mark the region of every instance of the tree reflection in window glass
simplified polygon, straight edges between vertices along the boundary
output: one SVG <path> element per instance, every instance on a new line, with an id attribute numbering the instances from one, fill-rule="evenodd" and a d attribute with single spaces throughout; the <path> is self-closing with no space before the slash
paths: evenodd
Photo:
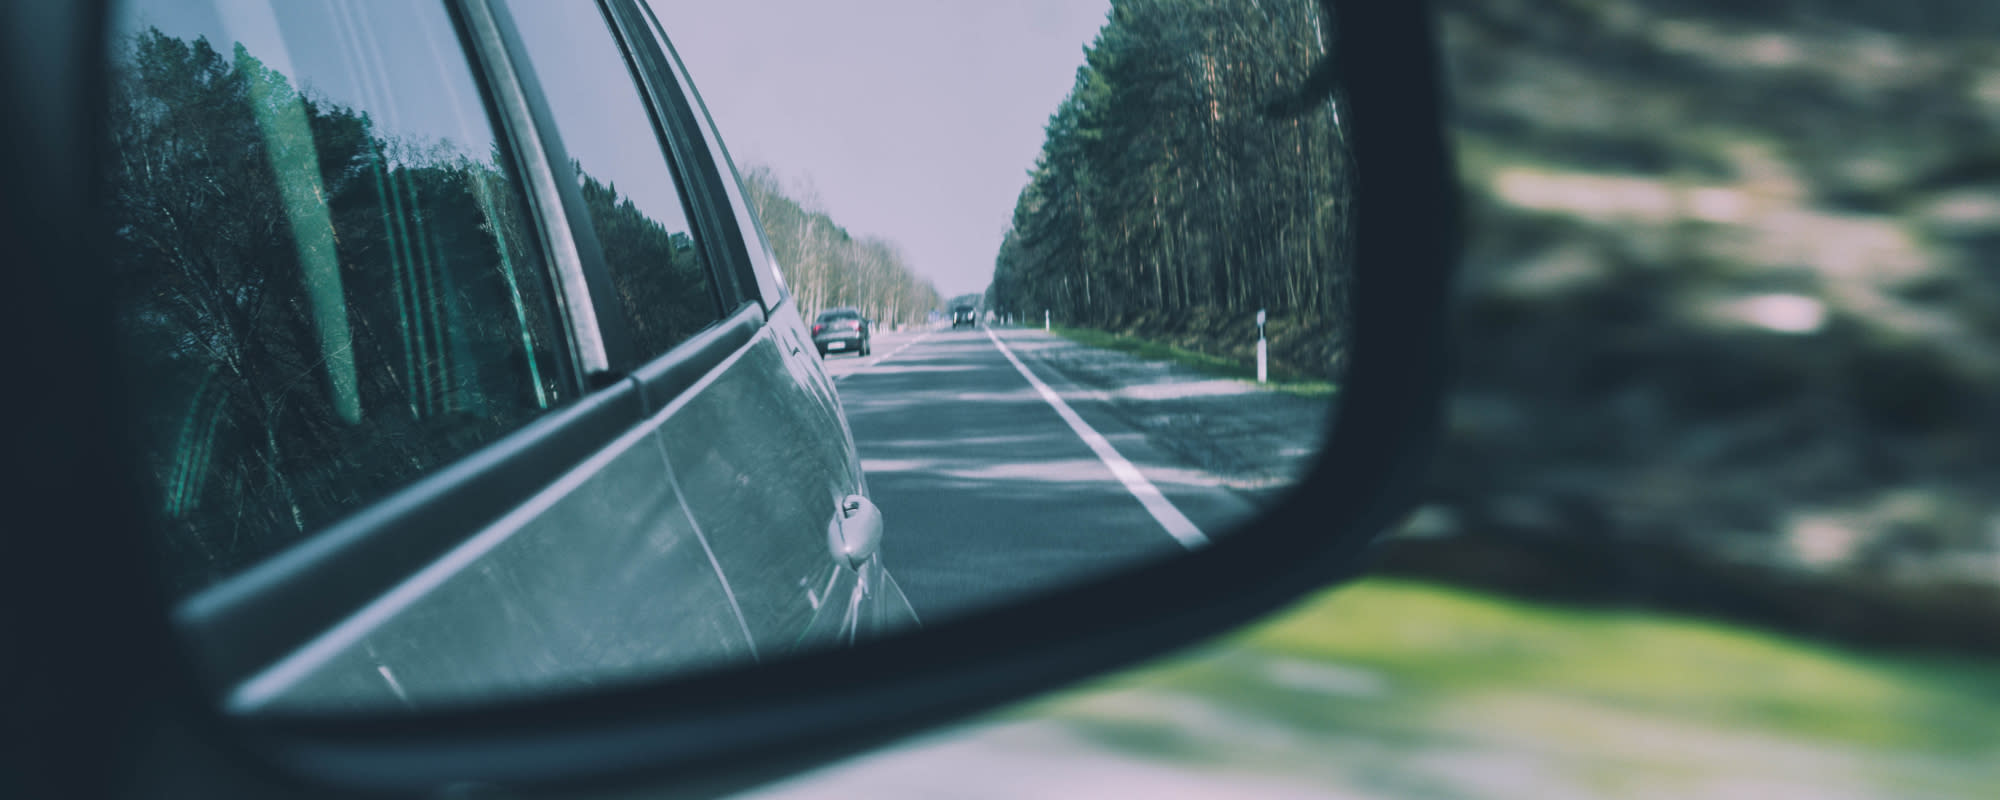
<path id="1" fill-rule="evenodd" d="M 181 592 L 202 588 L 569 399 L 551 291 L 518 194 L 449 20 L 436 5 L 232 2 L 225 11 L 202 3 L 139 3 L 130 9 L 117 44 L 109 198 L 116 252 L 111 283 L 148 476 L 155 489 L 170 578 Z"/>
<path id="2" fill-rule="evenodd" d="M 611 29 L 597 9 L 586 3 L 522 2 L 508 5 L 549 103 L 555 127 L 574 162 L 583 198 L 626 320 L 642 360 L 657 357 L 721 317 L 709 267 L 693 237 L 678 176 L 671 169 L 653 123 Z"/>

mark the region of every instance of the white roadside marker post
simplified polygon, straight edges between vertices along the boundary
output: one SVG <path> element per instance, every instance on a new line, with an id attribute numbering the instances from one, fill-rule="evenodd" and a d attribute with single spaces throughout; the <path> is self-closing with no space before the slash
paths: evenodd
<path id="1" fill-rule="evenodd" d="M 1050 331 L 1051 329 L 1050 318 L 1050 314 L 1049 310 L 1045 309 L 1045 332 Z"/>
<path id="2" fill-rule="evenodd" d="M 1257 381 L 1261 384 L 1267 382 L 1267 344 L 1265 332 L 1266 324 L 1266 310 L 1260 309 L 1257 313 L 1256 319 L 1258 330 L 1258 337 L 1256 349 L 1257 367 Z"/>

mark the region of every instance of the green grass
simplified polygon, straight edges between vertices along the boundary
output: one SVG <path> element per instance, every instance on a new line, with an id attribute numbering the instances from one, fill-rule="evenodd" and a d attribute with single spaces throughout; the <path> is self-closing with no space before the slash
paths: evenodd
<path id="1" fill-rule="evenodd" d="M 1374 668 L 1412 686 L 1445 691 L 1468 691 L 1494 686 L 1540 686 L 1608 705 L 1642 712 L 1863 745 L 1899 745 L 1943 750 L 2000 749 L 2000 665 L 1922 657 L 1864 654 L 1723 624 L 1642 612 L 1577 609 L 1520 602 L 1424 584 L 1377 580 L 1324 596 L 1245 636 L 1243 645 L 1260 650 Z"/>
<path id="2" fill-rule="evenodd" d="M 1131 354 L 1148 360 L 1169 361 L 1191 367 L 1205 374 L 1255 383 L 1255 362 L 1242 362 L 1140 337 L 1112 333 L 1090 328 L 1056 326 L 1051 329 L 1056 334 L 1082 345 Z M 1333 382 L 1269 368 L 1265 388 L 1304 396 L 1325 397 L 1333 395 L 1338 389 Z"/>
<path id="3" fill-rule="evenodd" d="M 1862 797 L 1984 797 L 1982 786 L 2000 785 L 2000 663 L 1913 654 L 1866 653 L 1713 622 L 1652 613 L 1543 605 L 1417 582 L 1371 579 L 1314 597 L 1269 622 L 1205 647 L 1024 709 L 1025 714 L 1063 720 L 1108 746 L 1157 757 L 1224 768 L 1326 773 L 1316 762 L 1353 750 L 1365 769 L 1400 775 L 1396 764 L 1407 758 L 1415 781 L 1436 761 L 1471 752 L 1526 765 L 1585 796 L 1655 793 L 1662 786 L 1681 786 L 1688 797 L 1773 779 L 1812 792 L 1857 789 Z M 1272 678 L 1274 665 L 1368 677 L 1376 688 L 1352 693 L 1308 691 Z M 1189 702 L 1213 718 L 1189 723 Z M 1435 786 L 1409 795 L 1453 794 Z"/>

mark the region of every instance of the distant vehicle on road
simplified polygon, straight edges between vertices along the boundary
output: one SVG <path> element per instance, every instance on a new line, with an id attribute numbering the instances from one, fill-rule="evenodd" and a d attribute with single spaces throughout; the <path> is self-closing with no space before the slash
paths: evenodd
<path id="1" fill-rule="evenodd" d="M 825 310 L 816 318 L 812 328 L 812 338 L 820 356 L 824 358 L 831 352 L 854 352 L 861 356 L 870 355 L 871 324 L 857 309 L 850 307 Z"/>
<path id="2" fill-rule="evenodd" d="M 952 324 L 954 329 L 964 325 L 976 325 L 978 317 L 976 307 L 961 304 L 952 309 Z"/>

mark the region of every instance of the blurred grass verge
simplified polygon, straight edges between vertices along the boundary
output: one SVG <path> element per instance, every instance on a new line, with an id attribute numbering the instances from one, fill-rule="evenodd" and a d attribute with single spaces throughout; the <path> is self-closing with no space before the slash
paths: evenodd
<path id="1" fill-rule="evenodd" d="M 1010 716 L 1059 722 L 1112 750 L 1219 771 L 1282 774 L 1380 797 L 1782 797 L 1989 798 L 2000 773 L 2000 665 L 1956 657 L 1863 652 L 1723 624 L 1651 612 L 1550 606 L 1418 582 L 1376 578 L 1318 595 L 1268 623 L 1209 647 L 1019 709 Z"/>

